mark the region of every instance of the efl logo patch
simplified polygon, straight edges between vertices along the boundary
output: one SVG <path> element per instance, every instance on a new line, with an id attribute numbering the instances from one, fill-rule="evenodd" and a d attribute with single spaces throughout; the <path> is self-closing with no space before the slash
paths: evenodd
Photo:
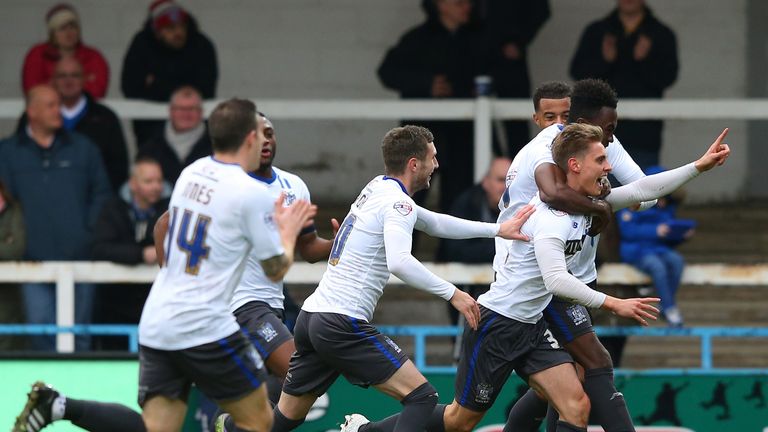
<path id="1" fill-rule="evenodd" d="M 566 310 L 570 318 L 573 322 L 577 326 L 587 321 L 589 316 L 585 313 L 584 309 L 578 306 L 571 306 Z"/>
<path id="2" fill-rule="evenodd" d="M 406 201 L 399 201 L 394 204 L 393 208 L 399 213 L 404 216 L 405 216 L 409 215 L 412 211 L 413 209 L 410 203 Z"/>
<path id="3" fill-rule="evenodd" d="M 275 338 L 278 334 L 274 327 L 269 322 L 265 322 L 257 329 L 257 333 L 268 343 Z"/>
<path id="4" fill-rule="evenodd" d="M 475 402 L 482 404 L 486 404 L 490 403 L 491 397 L 493 393 L 493 386 L 487 383 L 479 383 L 476 387 L 476 393 Z"/>

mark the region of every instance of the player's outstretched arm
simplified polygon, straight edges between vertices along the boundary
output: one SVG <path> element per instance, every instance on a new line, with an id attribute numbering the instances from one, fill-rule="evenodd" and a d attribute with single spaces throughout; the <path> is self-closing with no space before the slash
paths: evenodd
<path id="1" fill-rule="evenodd" d="M 577 192 L 567 185 L 566 175 L 557 165 L 550 163 L 542 163 L 536 169 L 534 175 L 539 191 L 541 200 L 556 209 L 572 214 L 586 214 L 598 216 L 593 222 L 589 235 L 598 235 L 608 224 L 611 218 L 612 211 L 611 206 L 602 200 L 593 200 Z"/>
<path id="2" fill-rule="evenodd" d="M 385 222 L 384 229 L 384 240 L 387 266 L 389 271 L 410 286 L 435 294 L 450 302 L 458 311 L 462 313 L 471 327 L 476 330 L 480 315 L 479 308 L 474 300 L 466 293 L 458 289 L 452 284 L 442 279 L 430 271 L 411 254 L 412 234 L 409 229 L 398 224 Z"/>
<path id="3" fill-rule="evenodd" d="M 499 224 L 473 221 L 431 211 L 420 206 L 416 205 L 416 210 L 417 218 L 414 228 L 424 232 L 431 236 L 436 237 L 450 239 L 489 238 L 495 237 L 498 233 L 500 228 Z"/>
<path id="4" fill-rule="evenodd" d="M 164 240 L 168 230 L 169 224 L 169 212 L 165 211 L 158 219 L 153 230 L 153 237 L 159 268 L 164 266 L 165 253 L 164 246 Z"/>
<path id="5" fill-rule="evenodd" d="M 637 298 L 621 299 L 610 296 L 606 296 L 606 300 L 600 308 L 608 310 L 619 316 L 634 319 L 644 326 L 648 325 L 647 319 L 657 320 L 658 309 L 650 304 L 660 302 L 660 298 Z"/>
<path id="6" fill-rule="evenodd" d="M 727 127 L 701 157 L 696 161 L 674 169 L 645 177 L 629 184 L 613 189 L 606 200 L 617 210 L 635 205 L 640 202 L 660 198 L 673 192 L 700 174 L 725 163 L 730 154 L 730 147 L 723 142 L 728 132 Z"/>
<path id="7" fill-rule="evenodd" d="M 333 243 L 333 239 L 325 239 L 318 236 L 315 230 L 302 234 L 297 239 L 296 247 L 299 253 L 307 262 L 314 263 L 328 259 Z M 339 229 L 340 225 L 337 219 L 332 218 L 331 222 L 334 238 Z"/>

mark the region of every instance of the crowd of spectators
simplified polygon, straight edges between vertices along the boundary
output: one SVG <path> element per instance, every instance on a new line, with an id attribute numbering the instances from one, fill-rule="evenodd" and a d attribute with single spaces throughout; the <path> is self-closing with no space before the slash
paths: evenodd
<path id="1" fill-rule="evenodd" d="M 218 66 L 215 47 L 190 12 L 172 0 L 153 0 L 145 21 L 130 43 L 121 66 L 120 85 L 124 98 L 169 103 L 168 120 L 133 120 L 133 129 L 138 157 L 130 164 L 128 143 L 117 114 L 99 101 L 107 95 L 111 69 L 101 52 L 82 41 L 82 20 L 72 5 L 56 4 L 44 15 L 49 39 L 32 47 L 24 58 L 21 82 L 27 105 L 13 134 L 0 142 L 0 260 L 106 260 L 124 264 L 156 263 L 151 232 L 182 169 L 195 160 L 212 152 L 203 111 L 203 101 L 216 97 Z M 500 0 L 421 0 L 426 21 L 405 33 L 386 53 L 377 71 L 382 84 L 405 98 L 470 98 L 486 92 L 477 83 L 491 81 L 491 94 L 503 98 L 528 98 L 531 94 L 528 48 L 551 14 L 548 1 Z M 658 20 L 642 0 L 617 0 L 617 7 L 608 16 L 586 27 L 570 65 L 573 78 L 597 77 L 608 81 L 622 97 L 660 97 L 677 77 L 677 52 L 674 33 Z M 503 183 L 502 168 L 530 138 L 528 121 L 506 121 L 496 127 L 493 150 L 496 158 L 483 183 L 473 186 L 473 130 L 470 121 L 402 121 L 427 126 L 434 134 L 440 162 L 439 208 L 476 220 L 495 220 L 497 187 Z M 149 287 L 101 287 L 79 282 L 76 288 L 76 323 L 136 322 Z M 55 316 L 55 292 L 52 283 L 25 283 L 20 289 L 0 287 L 0 322 L 51 323 Z M 661 121 L 626 122 L 622 122 L 622 142 L 641 165 L 657 165 L 661 139 Z M 441 245 L 438 259 L 470 262 L 488 254 L 471 252 L 466 259 L 456 255 L 476 248 L 446 242 Z M 29 348 L 53 350 L 52 336 L 32 337 Z M 122 347 L 124 343 L 101 337 L 96 345 L 102 348 Z M 91 341 L 85 337 L 77 337 L 77 349 L 88 349 Z M 476 247 L 493 251 L 488 243 Z M 427 195 L 414 197 L 423 204 Z M 0 339 L 0 350 L 7 339 Z"/>

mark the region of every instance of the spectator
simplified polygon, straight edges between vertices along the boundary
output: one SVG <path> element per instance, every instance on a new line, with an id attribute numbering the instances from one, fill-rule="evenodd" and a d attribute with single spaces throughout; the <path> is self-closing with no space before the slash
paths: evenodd
<path id="1" fill-rule="evenodd" d="M 218 74 L 217 60 L 214 45 L 198 28 L 197 22 L 191 15 L 172 0 L 156 0 L 151 3 L 148 17 L 142 30 L 135 35 L 125 57 L 121 77 L 121 87 L 124 95 L 128 98 L 160 102 L 168 102 L 176 89 L 182 86 L 191 86 L 197 89 L 205 100 L 214 98 Z M 162 122 L 142 120 L 133 122 L 137 142 L 140 146 L 153 136 L 162 126 Z"/>
<path id="2" fill-rule="evenodd" d="M 694 234 L 694 221 L 677 219 L 675 213 L 681 198 L 679 193 L 660 199 L 653 208 L 640 212 L 633 212 L 627 209 L 620 211 L 617 218 L 621 237 L 620 252 L 622 260 L 630 264 L 651 277 L 661 302 L 662 314 L 671 327 L 683 327 L 683 318 L 676 304 L 675 298 L 680 284 L 684 267 L 684 259 L 673 247 L 688 239 Z M 660 165 L 646 168 L 646 174 L 650 175 L 665 171 Z"/>
<path id="3" fill-rule="evenodd" d="M 24 62 L 22 74 L 22 85 L 25 95 L 32 87 L 42 84 L 49 84 L 53 77 L 56 64 L 63 58 L 76 58 L 83 67 L 83 85 L 85 89 L 93 98 L 100 99 L 106 96 L 109 82 L 109 66 L 101 53 L 94 48 L 83 44 L 81 40 L 81 31 L 79 18 L 76 11 L 71 5 L 62 3 L 51 8 L 46 15 L 46 20 L 49 37 L 49 41 L 33 46 L 27 54 Z"/>
<path id="4" fill-rule="evenodd" d="M 657 19 L 646 5 L 644 0 L 618 0 L 618 7 L 606 17 L 589 25 L 583 34 L 571 63 L 570 73 L 574 79 L 599 78 L 608 82 L 622 98 L 661 98 L 665 89 L 675 82 L 678 72 L 677 44 L 674 32 Z M 663 123 L 659 119 L 638 121 L 622 121 L 621 129 L 622 143 L 641 168 L 658 165 Z"/>
<path id="5" fill-rule="evenodd" d="M 153 231 L 157 219 L 168 209 L 168 199 L 161 199 L 163 188 L 162 170 L 158 162 L 150 158 L 142 157 L 137 159 L 133 167 L 129 184 L 131 195 L 129 202 L 115 196 L 105 205 L 95 226 L 92 255 L 94 260 L 105 260 L 128 265 L 146 264 L 151 265 L 157 264 L 157 257 L 154 246 Z M 101 287 L 96 294 L 94 321 L 98 323 L 125 323 L 138 324 L 142 309 L 150 289 L 151 285 L 123 284 L 114 284 Z M 95 346 L 104 349 L 126 349 L 126 343 L 115 337 L 97 339 Z"/>
<path id="6" fill-rule="evenodd" d="M 203 111 L 201 94 L 193 87 L 186 86 L 176 90 L 173 94 L 169 108 L 169 118 L 163 129 L 142 146 L 140 154 L 148 156 L 156 160 L 160 163 L 165 180 L 173 185 L 184 168 L 196 160 L 212 153 L 211 143 L 206 124 L 203 119 Z"/>
<path id="7" fill-rule="evenodd" d="M 488 74 L 484 34 L 475 27 L 469 25 L 473 3 L 468 0 L 434 0 L 434 3 L 424 5 L 428 16 L 424 23 L 409 31 L 387 53 L 378 70 L 379 78 L 385 87 L 398 91 L 403 99 L 420 98 L 469 98 L 475 95 L 474 77 Z M 471 122 L 459 121 L 403 121 L 403 124 L 418 124 L 426 127 L 433 132 L 440 162 L 440 208 L 449 209 L 452 200 L 473 183 L 473 130 Z M 414 197 L 418 203 L 424 203 L 426 196 L 424 192 Z M 434 13 L 429 12 L 434 5 Z"/>
<path id="8" fill-rule="evenodd" d="M 462 192 L 456 199 L 450 210 L 449 215 L 471 220 L 495 223 L 500 212 L 499 207 L 499 202 L 506 188 L 505 179 L 511 163 L 507 157 L 496 157 L 492 162 L 482 182 Z M 441 239 L 436 259 L 439 262 L 455 262 L 471 264 L 486 264 L 493 261 L 495 253 L 495 240 L 491 238 L 476 238 L 463 240 Z M 460 286 L 458 287 L 476 298 L 490 288 L 487 284 Z M 452 307 L 448 308 L 452 324 L 456 324 L 459 316 L 457 311 Z"/>
<path id="9" fill-rule="evenodd" d="M 109 182 L 98 150 L 85 135 L 63 129 L 60 113 L 60 101 L 57 93 L 49 84 L 34 87 L 28 91 L 26 113 L 29 122 L 25 128 L 0 143 L 0 177 L 12 195 L 16 197 L 24 210 L 24 221 L 26 228 L 26 244 L 25 259 L 38 261 L 55 260 L 86 260 L 90 258 L 91 229 L 103 204 L 111 195 Z M 22 286 L 27 323 L 51 323 L 55 317 L 55 293 L 53 283 L 27 283 Z M 81 283 L 76 285 L 75 318 L 78 323 L 90 323 L 93 295 L 93 285 Z M 53 349 L 53 336 L 32 337 L 34 349 Z M 76 338 L 76 346 L 79 350 L 88 349 L 89 338 L 81 336 Z"/>
<path id="10" fill-rule="evenodd" d="M 76 58 L 68 57 L 60 60 L 56 65 L 53 76 L 52 84 L 59 94 L 62 103 L 61 110 L 64 129 L 78 132 L 88 137 L 99 148 L 113 191 L 117 192 L 121 186 L 128 179 L 128 152 L 120 121 L 114 112 L 106 106 L 95 101 L 83 88 L 84 83 L 82 67 Z M 23 115 L 19 123 L 18 129 L 23 130 L 26 126 L 26 115 Z"/>
<path id="11" fill-rule="evenodd" d="M 496 95 L 501 98 L 527 98 L 531 96 L 530 80 L 527 62 L 527 49 L 538 32 L 550 16 L 549 0 L 475 0 L 477 15 L 485 25 L 488 32 L 491 46 L 492 77 Z M 503 121 L 506 145 L 501 145 L 510 157 L 514 157 L 517 153 L 530 139 L 528 121 Z"/>
<path id="12" fill-rule="evenodd" d="M 25 248 L 25 234 L 22 211 L 20 207 L 11 196 L 0 180 L 0 261 L 16 261 L 22 259 Z M 14 284 L 0 283 L 0 323 L 22 323 L 23 319 L 20 294 L 18 285 Z M 22 346 L 11 336 L 0 336 L 0 352 Z"/>

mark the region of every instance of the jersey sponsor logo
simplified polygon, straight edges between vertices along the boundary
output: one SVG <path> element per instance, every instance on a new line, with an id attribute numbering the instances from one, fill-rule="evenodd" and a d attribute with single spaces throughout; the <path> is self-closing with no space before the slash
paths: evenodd
<path id="1" fill-rule="evenodd" d="M 487 383 L 479 383 L 476 388 L 475 402 L 481 404 L 486 404 L 490 403 L 493 393 L 494 389 L 492 385 Z"/>
<path id="2" fill-rule="evenodd" d="M 588 321 L 588 316 L 585 312 L 584 308 L 577 305 L 575 305 L 566 309 L 566 312 L 573 323 L 577 326 Z"/>
<path id="3" fill-rule="evenodd" d="M 399 213 L 404 216 L 406 216 L 410 214 L 411 213 L 413 209 L 410 203 L 406 201 L 397 201 L 393 206 L 394 209 Z"/>
<path id="4" fill-rule="evenodd" d="M 270 322 L 264 322 L 258 327 L 257 332 L 267 343 L 271 342 L 276 336 L 277 338 L 278 332 L 274 328 Z"/>
<path id="5" fill-rule="evenodd" d="M 565 255 L 572 255 L 582 250 L 584 238 L 576 240 L 570 240 L 566 241 L 565 247 L 564 249 Z"/>

